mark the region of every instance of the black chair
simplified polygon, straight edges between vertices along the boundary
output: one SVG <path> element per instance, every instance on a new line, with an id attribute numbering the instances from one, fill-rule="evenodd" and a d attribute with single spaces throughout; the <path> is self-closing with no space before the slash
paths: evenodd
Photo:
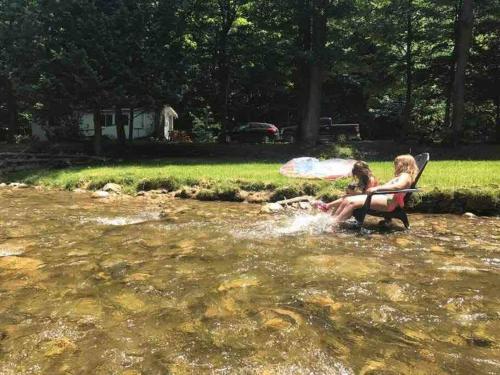
<path id="1" fill-rule="evenodd" d="M 392 211 L 388 212 L 378 211 L 370 208 L 372 197 L 373 195 L 388 194 L 402 192 L 406 193 L 404 201 L 405 201 L 405 206 L 408 204 L 411 194 L 419 191 L 416 185 L 430 158 L 429 153 L 424 153 L 416 156 L 415 160 L 419 170 L 414 182 L 410 189 L 394 190 L 381 190 L 367 195 L 367 198 L 362 208 L 354 210 L 353 215 L 360 227 L 362 226 L 366 215 L 370 215 L 384 218 L 384 220 L 380 222 L 387 225 L 393 219 L 398 219 L 402 221 L 407 230 L 410 226 L 409 221 L 404 209 L 398 206 Z"/>

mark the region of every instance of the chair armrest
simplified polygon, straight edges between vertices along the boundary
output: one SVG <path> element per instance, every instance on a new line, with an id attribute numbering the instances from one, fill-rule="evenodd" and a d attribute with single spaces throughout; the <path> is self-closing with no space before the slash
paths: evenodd
<path id="1" fill-rule="evenodd" d="M 391 190 L 378 190 L 374 192 L 370 193 L 367 194 L 369 195 L 378 195 L 385 194 L 404 193 L 412 193 L 420 191 L 420 189 L 416 188 L 412 188 L 414 189 L 409 189 Z"/>

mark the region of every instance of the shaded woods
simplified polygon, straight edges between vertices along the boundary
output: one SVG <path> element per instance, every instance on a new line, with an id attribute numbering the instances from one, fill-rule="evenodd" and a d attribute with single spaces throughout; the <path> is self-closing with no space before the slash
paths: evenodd
<path id="1" fill-rule="evenodd" d="M 377 0 L 371 2 L 337 0 L 256 1 L 238 0 L 164 0 L 160 1 L 130 0 L 48 0 L 42 1 L 0 0 L 0 127 L 5 137 L 12 138 L 33 119 L 56 131 L 50 133 L 65 138 L 79 126 L 71 118 L 75 110 L 84 108 L 96 113 L 103 108 L 159 108 L 166 103 L 173 106 L 181 116 L 175 127 L 191 131 L 194 124 L 203 124 L 215 129 L 227 129 L 242 121 L 267 121 L 281 126 L 298 125 L 300 141 L 309 145 L 317 143 L 319 116 L 332 116 L 336 122 L 360 122 L 363 137 L 412 139 L 430 142 L 496 141 L 500 140 L 499 57 L 499 2 L 491 0 L 475 1 Z M 129 138 L 120 119 L 116 125 L 119 143 L 124 145 Z M 100 132 L 96 130 L 95 150 L 101 149 Z M 155 133 L 162 138 L 162 130 Z"/>

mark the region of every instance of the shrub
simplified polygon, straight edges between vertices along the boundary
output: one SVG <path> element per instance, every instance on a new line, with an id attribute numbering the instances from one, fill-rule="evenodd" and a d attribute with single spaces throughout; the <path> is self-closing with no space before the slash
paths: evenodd
<path id="1" fill-rule="evenodd" d="M 138 182 L 136 190 L 149 190 L 164 189 L 170 191 L 176 190 L 180 188 L 180 184 L 178 180 L 174 177 L 162 177 L 160 178 L 148 179 L 144 179 Z"/>

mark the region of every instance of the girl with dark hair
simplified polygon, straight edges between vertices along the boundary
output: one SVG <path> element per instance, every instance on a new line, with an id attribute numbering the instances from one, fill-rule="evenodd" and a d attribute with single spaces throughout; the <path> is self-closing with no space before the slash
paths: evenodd
<path id="1" fill-rule="evenodd" d="M 374 187 L 378 185 L 378 183 L 367 163 L 363 161 L 357 161 L 353 166 L 352 171 L 352 175 L 357 181 L 352 183 L 348 185 L 345 196 L 338 199 L 332 202 L 326 204 L 320 201 L 314 203 L 313 205 L 322 211 L 326 212 L 339 206 L 343 199 L 347 196 L 359 194 L 366 194 L 367 189 Z"/>

